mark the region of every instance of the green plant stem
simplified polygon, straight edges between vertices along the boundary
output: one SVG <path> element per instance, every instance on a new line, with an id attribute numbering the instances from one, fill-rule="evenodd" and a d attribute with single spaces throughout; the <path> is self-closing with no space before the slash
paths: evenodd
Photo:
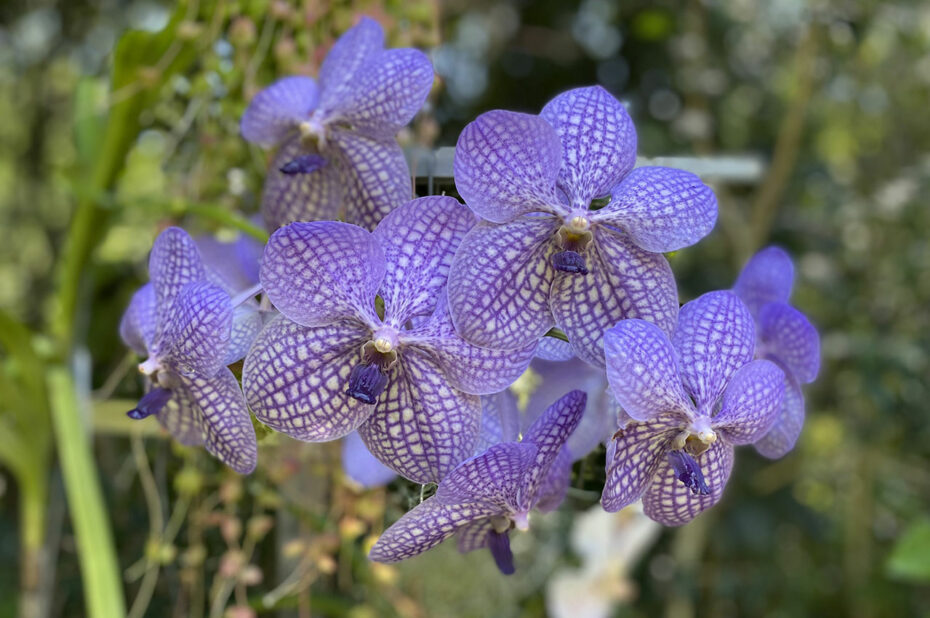
<path id="1" fill-rule="evenodd" d="M 216 222 L 238 230 L 263 243 L 267 242 L 269 235 L 264 229 L 254 224 L 250 221 L 220 205 L 205 203 L 182 203 L 172 207 L 172 214 L 179 216 L 190 214 L 210 219 Z"/>
<path id="2" fill-rule="evenodd" d="M 81 421 L 80 406 L 72 377 L 66 367 L 58 365 L 48 368 L 47 381 L 56 440 L 77 545 L 83 580 L 87 615 L 96 618 L 124 616 L 126 611 L 116 558 L 114 542 L 104 507 L 104 500 L 94 464 L 91 446 Z"/>
<path id="3" fill-rule="evenodd" d="M 552 328 L 544 334 L 545 336 L 550 337 L 564 341 L 569 343 L 569 339 L 565 333 L 561 330 L 557 328 Z"/>

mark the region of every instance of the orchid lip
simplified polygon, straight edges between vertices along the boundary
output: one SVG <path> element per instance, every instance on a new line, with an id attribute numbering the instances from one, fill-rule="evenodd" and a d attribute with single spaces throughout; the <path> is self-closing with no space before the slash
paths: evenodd
<path id="1" fill-rule="evenodd" d="M 387 386 L 388 378 L 377 364 L 360 363 L 354 366 L 349 376 L 346 394 L 351 397 L 366 404 L 375 404 Z"/>
<path id="2" fill-rule="evenodd" d="M 587 268 L 584 256 L 574 251 L 567 250 L 556 253 L 552 257 L 552 264 L 555 269 L 561 272 L 586 275 L 589 272 Z"/>
<path id="3" fill-rule="evenodd" d="M 674 471 L 676 478 L 687 487 L 695 495 L 709 495 L 711 491 L 706 482 L 702 472 L 700 466 L 694 458 L 684 450 L 673 450 L 668 452 L 668 461 Z"/>
<path id="4" fill-rule="evenodd" d="M 170 390 L 159 387 L 154 387 L 141 398 L 136 407 L 126 413 L 129 418 L 136 420 L 140 420 L 157 413 L 161 411 L 170 399 L 172 394 Z"/>

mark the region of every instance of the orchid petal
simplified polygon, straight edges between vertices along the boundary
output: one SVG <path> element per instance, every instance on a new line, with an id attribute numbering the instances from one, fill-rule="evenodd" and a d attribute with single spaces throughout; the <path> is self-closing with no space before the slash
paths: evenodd
<path id="1" fill-rule="evenodd" d="M 497 444 L 504 442 L 514 442 L 519 439 L 520 429 L 520 415 L 515 397 L 508 389 L 501 392 L 481 397 L 482 409 L 482 426 L 475 452 L 480 453 Z"/>
<path id="2" fill-rule="evenodd" d="M 610 512 L 616 512 L 640 499 L 652 483 L 668 449 L 670 440 L 680 431 L 680 425 L 675 417 L 668 415 L 663 415 L 649 421 L 630 423 L 616 433 L 614 439 L 608 443 L 606 462 L 606 481 L 601 500 L 604 509 Z"/>
<path id="3" fill-rule="evenodd" d="M 526 418 L 531 422 L 544 412 L 548 403 L 554 400 L 561 394 L 575 388 L 582 390 L 588 395 L 587 406 L 579 424 L 566 443 L 574 461 L 583 458 L 601 443 L 605 442 L 616 428 L 616 421 L 610 401 L 611 397 L 607 391 L 608 386 L 604 372 L 576 358 L 562 362 L 555 362 L 543 360 L 538 357 L 531 364 L 531 369 L 541 379 L 541 383 L 535 388 L 526 406 Z"/>
<path id="4" fill-rule="evenodd" d="M 154 288 L 150 282 L 139 288 L 133 295 L 129 305 L 121 319 L 119 327 L 120 337 L 124 343 L 140 356 L 147 356 L 155 337 L 157 309 Z"/>
<path id="5" fill-rule="evenodd" d="M 700 513 L 718 502 L 721 498 L 733 464 L 733 446 L 723 441 L 717 441 L 706 451 L 695 459 L 701 468 L 706 483 L 711 492 L 706 495 L 695 494 L 676 477 L 674 469 L 665 458 L 661 460 L 653 482 L 643 497 L 644 512 L 648 517 L 666 526 L 678 526 L 689 522 Z"/>
<path id="6" fill-rule="evenodd" d="M 255 339 L 263 328 L 263 318 L 255 303 L 251 302 L 234 307 L 232 317 L 232 327 L 229 342 L 223 364 L 228 365 L 243 359 L 246 355 Z"/>
<path id="7" fill-rule="evenodd" d="M 639 319 L 626 319 L 604 333 L 604 345 L 607 362 L 607 377 L 612 393 L 626 413 L 635 420 L 647 421 L 669 412 L 689 416 L 693 410 L 693 405 L 683 388 L 677 355 L 667 335 L 654 324 Z"/>
<path id="8" fill-rule="evenodd" d="M 359 427 L 359 433 L 372 454 L 399 474 L 417 483 L 439 482 L 457 464 L 472 454 L 480 428 L 481 405 L 478 396 L 466 394 L 453 388 L 430 358 L 412 348 L 404 348 L 388 376 L 388 384 L 369 419 Z"/>
<path id="9" fill-rule="evenodd" d="M 241 233 L 233 242 L 221 241 L 212 236 L 199 236 L 195 241 L 207 269 L 210 280 L 223 288 L 233 296 L 259 283 L 259 263 L 264 246 L 255 239 Z"/>
<path id="10" fill-rule="evenodd" d="M 694 244 L 713 230 L 718 214 L 717 202 L 714 192 L 695 175 L 687 171 L 662 167 L 641 167 L 632 171 L 613 189 L 611 201 L 607 206 L 591 215 L 593 221 L 622 229 L 626 232 L 635 244 L 644 250 L 657 253 L 675 251 Z"/>
<path id="11" fill-rule="evenodd" d="M 556 323 L 565 331 L 578 357 L 595 366 L 604 367 L 603 332 L 621 320 L 637 318 L 652 322 L 667 333 L 673 329 L 678 311 L 677 289 L 671 269 L 662 255 L 644 251 L 632 243 L 624 234 L 602 226 L 597 226 L 594 231 L 594 239 L 585 252 L 588 274 L 558 273 L 553 284 L 551 306 Z"/>
<path id="12" fill-rule="evenodd" d="M 777 360 L 802 383 L 812 382 L 819 372 L 820 360 L 820 340 L 816 329 L 801 312 L 786 303 L 775 302 L 762 305 L 758 315 L 759 334 L 760 344 L 766 355 Z"/>
<path id="13" fill-rule="evenodd" d="M 678 352 L 683 382 L 695 401 L 699 412 L 709 416 L 712 407 L 721 395 L 730 378 L 736 370 L 752 360 L 755 342 L 755 331 L 752 317 L 744 303 L 731 291 L 718 291 L 707 293 L 681 307 L 678 325 L 673 336 L 673 342 Z"/>
<path id="14" fill-rule="evenodd" d="M 380 221 L 396 207 L 410 200 L 412 192 L 411 175 L 401 148 L 394 139 L 377 139 L 341 129 L 334 129 L 331 133 L 331 144 L 326 151 L 337 158 L 343 195 L 343 205 L 347 221 L 372 231 Z"/>
<path id="15" fill-rule="evenodd" d="M 601 86 L 572 89 L 559 95 L 546 104 L 540 115 L 556 129 L 562 145 L 562 161 L 558 184 L 572 197 L 572 207 L 586 209 L 592 199 L 604 196 L 633 168 L 636 159 L 637 139 L 635 128 L 626 108 Z"/>
<path id="16" fill-rule="evenodd" d="M 445 504 L 481 504 L 487 506 L 487 515 L 503 514 L 516 508 L 525 475 L 539 453 L 535 444 L 527 442 L 508 442 L 493 446 L 486 451 L 459 464 L 439 485 L 434 499 Z"/>
<path id="17" fill-rule="evenodd" d="M 391 212 L 378 225 L 373 233 L 384 251 L 386 271 L 380 292 L 385 304 L 385 322 L 401 326 L 411 317 L 432 313 L 440 299 L 445 297 L 445 287 L 455 252 L 464 237 L 477 221 L 473 214 L 454 198 L 442 196 L 429 196 L 410 201 Z"/>
<path id="18" fill-rule="evenodd" d="M 223 367 L 230 341 L 233 313 L 229 295 L 221 288 L 205 281 L 201 281 L 184 286 L 174 301 L 156 345 L 158 355 L 183 374 L 195 373 L 207 378 L 212 377 Z"/>
<path id="19" fill-rule="evenodd" d="M 552 239 L 560 224 L 553 217 L 525 217 L 504 225 L 478 224 L 463 240 L 455 256 L 450 273 L 448 287 L 449 308 L 456 331 L 466 340 L 476 345 L 492 348 L 513 349 L 536 343 L 554 324 L 549 305 L 551 286 L 556 274 L 550 259 L 556 248 Z"/>
<path id="20" fill-rule="evenodd" d="M 273 231 L 285 225 L 298 221 L 331 220 L 336 218 L 342 203 L 343 191 L 339 165 L 338 154 L 327 152 L 327 164 L 317 170 L 307 173 L 289 174 L 282 172 L 281 168 L 298 157 L 317 152 L 316 148 L 305 146 L 298 135 L 282 143 L 267 172 L 262 195 L 261 212 L 267 229 Z"/>
<path id="21" fill-rule="evenodd" d="M 535 508 L 541 512 L 545 513 L 556 509 L 563 501 L 567 492 L 571 479 L 573 459 L 572 454 L 567 446 L 563 445 L 549 467 L 540 485 L 537 493 L 538 497 Z"/>
<path id="22" fill-rule="evenodd" d="M 155 293 L 159 330 L 163 327 L 174 300 L 186 285 L 207 279 L 207 272 L 195 243 L 187 232 L 177 227 L 169 227 L 160 233 L 153 244 L 149 260 L 149 274 Z"/>
<path id="23" fill-rule="evenodd" d="M 381 51 L 368 57 L 359 68 L 351 82 L 347 84 L 338 103 L 328 114 L 338 121 L 348 122 L 358 133 L 377 138 L 391 138 L 412 120 L 414 116 L 422 107 L 433 85 L 434 75 L 432 64 L 423 52 L 410 48 Z"/>
<path id="24" fill-rule="evenodd" d="M 794 377 L 786 373 L 784 383 L 784 397 L 782 406 L 777 414 L 775 422 L 767 434 L 754 444 L 755 448 L 762 456 L 772 459 L 777 459 L 785 455 L 793 449 L 800 435 L 803 426 L 805 415 L 804 397 L 799 384 Z"/>
<path id="25" fill-rule="evenodd" d="M 332 440 L 350 433 L 368 418 L 374 408 L 345 394 L 349 373 L 361 359 L 361 348 L 371 337 L 370 331 L 356 322 L 344 321 L 321 327 L 304 327 L 280 315 L 261 331 L 246 359 L 242 375 L 243 387 L 250 406 L 258 419 L 267 425 L 300 440 L 316 442 Z"/>
<path id="26" fill-rule="evenodd" d="M 321 108 L 334 109 L 345 95 L 352 87 L 352 83 L 360 68 L 374 55 L 384 49 L 384 33 L 379 23 L 372 18 L 362 17 L 357 24 L 348 30 L 340 37 L 329 51 L 320 68 L 319 77 L 321 96 Z"/>
<path id="27" fill-rule="evenodd" d="M 491 518 L 483 518 L 472 521 L 458 529 L 457 536 L 457 545 L 459 553 L 466 553 L 487 547 L 490 534 L 494 529 Z"/>
<path id="28" fill-rule="evenodd" d="M 569 437 L 578 425 L 585 410 L 587 396 L 582 390 L 572 390 L 556 401 L 537 419 L 532 423 L 523 436 L 523 443 L 534 444 L 537 448 L 537 454 L 526 475 L 520 506 L 524 508 L 533 507 L 526 501 L 533 500 L 538 494 L 537 489 L 548 473 L 549 469 Z"/>
<path id="29" fill-rule="evenodd" d="M 378 323 L 374 308 L 374 299 L 385 273 L 384 255 L 378 242 L 370 233 L 356 226 L 344 223 L 327 221 L 293 223 L 275 232 L 270 238 L 262 259 L 261 278 L 264 291 L 278 310 L 292 320 L 305 326 L 320 326 L 341 318 L 352 317 L 371 323 Z"/>
<path id="30" fill-rule="evenodd" d="M 262 90 L 251 100 L 241 119 L 240 130 L 244 139 L 264 147 L 272 147 L 280 143 L 296 130 L 298 125 L 309 117 L 319 100 L 319 91 L 315 82 L 312 78 L 301 76 L 292 76 L 280 79 Z"/>
<path id="31" fill-rule="evenodd" d="M 771 428 L 776 420 L 784 401 L 784 372 L 773 362 L 766 360 L 755 360 L 737 370 L 730 380 L 722 397 L 721 409 L 712 420 L 713 428 L 731 443 L 737 445 L 754 443 L 763 437 Z"/>
<path id="32" fill-rule="evenodd" d="M 565 210 L 557 196 L 555 185 L 561 161 L 561 147 L 557 133 L 544 119 L 533 115 L 500 110 L 494 110 L 483 114 L 467 125 L 459 136 L 455 151 L 454 172 L 456 188 L 468 206 L 481 218 L 496 223 L 506 223 L 525 213 L 540 211 L 558 214 Z"/>
<path id="33" fill-rule="evenodd" d="M 385 531 L 371 549 L 368 557 L 373 561 L 385 563 L 397 562 L 420 554 L 434 547 L 470 522 L 487 517 L 487 509 L 477 505 L 447 505 L 431 497 L 407 513 Z"/>
<path id="34" fill-rule="evenodd" d="M 186 446 L 201 446 L 204 442 L 204 438 L 198 418 L 201 414 L 195 402 L 191 399 L 191 395 L 186 388 L 179 387 L 172 390 L 172 397 L 156 415 L 162 426 L 180 443 Z"/>
<path id="35" fill-rule="evenodd" d="M 774 246 L 770 246 L 759 251 L 745 264 L 733 287 L 734 292 L 746 303 L 753 315 L 757 315 L 762 306 L 770 302 L 787 302 L 790 296 L 794 277 L 794 268 L 790 256 L 781 248 Z"/>
<path id="36" fill-rule="evenodd" d="M 546 336 L 540 340 L 535 352 L 537 358 L 548 361 L 569 361 L 575 358 L 574 350 L 569 342 L 554 337 Z"/>
<path id="37" fill-rule="evenodd" d="M 445 298 L 440 298 L 436 311 L 428 323 L 405 336 L 405 341 L 430 356 L 449 381 L 452 386 L 467 393 L 485 395 L 498 392 L 511 385 L 525 371 L 533 357 L 536 346 L 535 341 L 520 349 L 506 350 L 486 348 L 473 345 L 460 337 L 453 326 Z"/>
<path id="38" fill-rule="evenodd" d="M 183 378 L 182 388 L 186 389 L 190 398 L 196 405 L 201 413 L 195 417 L 200 427 L 206 449 L 218 459 L 240 474 L 250 474 L 257 464 L 257 443 L 254 429 L 245 400 L 237 380 L 228 368 L 221 368 L 219 373 L 209 378 L 199 375 Z"/>
<path id="39" fill-rule="evenodd" d="M 370 453 L 357 432 L 352 432 L 343 439 L 342 446 L 342 465 L 347 476 L 356 483 L 367 489 L 386 485 L 396 478 L 395 472 L 381 463 Z"/>

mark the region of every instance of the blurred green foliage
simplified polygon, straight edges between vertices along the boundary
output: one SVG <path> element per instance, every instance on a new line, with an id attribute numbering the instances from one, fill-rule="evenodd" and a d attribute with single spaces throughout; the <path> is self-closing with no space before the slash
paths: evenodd
<path id="1" fill-rule="evenodd" d="M 743 259 L 773 241 L 791 250 L 799 270 L 794 299 L 823 334 L 824 362 L 820 379 L 807 390 L 809 421 L 796 452 L 776 463 L 742 450 L 725 501 L 694 524 L 665 533 L 632 573 L 636 593 L 616 613 L 623 616 L 923 615 L 929 606 L 930 425 L 927 410 L 930 357 L 930 212 L 925 203 L 930 190 L 930 7 L 917 0 L 750 2 L 743 0 L 534 2 L 242 0 L 23 2 L 0 5 L 0 398 L 0 443 L 8 442 L 2 466 L 17 482 L 0 484 L 0 534 L 44 549 L 53 576 L 25 582 L 48 594 L 44 615 L 81 615 L 85 601 L 73 535 L 80 527 L 62 516 L 62 473 L 52 458 L 45 366 L 68 364 L 81 397 L 95 401 L 95 454 L 128 605 L 145 600 L 150 615 L 202 615 L 213 606 L 242 612 L 289 608 L 318 615 L 459 615 L 534 616 L 544 614 L 546 582 L 558 566 L 578 562 L 564 539 L 575 514 L 596 503 L 599 461 L 585 462 L 563 511 L 543 518 L 515 543 L 518 575 L 504 580 L 481 554 L 460 557 L 450 545 L 398 567 L 369 564 L 364 557 L 373 535 L 419 499 L 419 489 L 397 481 L 385 491 L 357 492 L 343 482 L 332 445 L 304 446 L 272 434 L 262 441 L 262 469 L 250 479 L 234 478 L 201 453 L 137 435 L 127 440 L 120 403 L 140 394 L 114 327 L 133 290 L 145 279 L 145 256 L 159 227 L 179 221 L 194 231 L 231 236 L 257 208 L 267 156 L 238 137 L 238 117 L 255 91 L 282 74 L 315 72 L 329 44 L 363 12 L 385 24 L 392 44 L 431 47 L 442 87 L 401 141 L 451 145 L 466 122 L 491 107 L 536 111 L 554 94 L 573 86 L 600 82 L 631 105 L 643 155 L 759 153 L 768 159 L 768 176 L 757 186 L 718 186 L 721 220 L 711 237 L 672 258 L 683 300 L 731 284 Z M 15 612 L 22 553 L 13 542 L 0 545 L 0 616 Z"/>

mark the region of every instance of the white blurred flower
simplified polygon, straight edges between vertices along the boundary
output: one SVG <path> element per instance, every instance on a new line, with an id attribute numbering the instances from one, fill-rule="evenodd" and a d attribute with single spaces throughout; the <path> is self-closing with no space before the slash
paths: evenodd
<path id="1" fill-rule="evenodd" d="M 546 595 L 549 614 L 554 618 L 602 618 L 610 615 L 614 606 L 632 598 L 635 593 L 635 584 L 628 579 L 629 572 L 641 556 L 656 540 L 661 526 L 644 516 L 640 502 L 615 513 L 607 513 L 598 504 L 577 518 L 571 533 L 571 547 L 581 559 L 582 565 L 579 569 L 561 569 L 554 574 L 547 587 Z"/>

